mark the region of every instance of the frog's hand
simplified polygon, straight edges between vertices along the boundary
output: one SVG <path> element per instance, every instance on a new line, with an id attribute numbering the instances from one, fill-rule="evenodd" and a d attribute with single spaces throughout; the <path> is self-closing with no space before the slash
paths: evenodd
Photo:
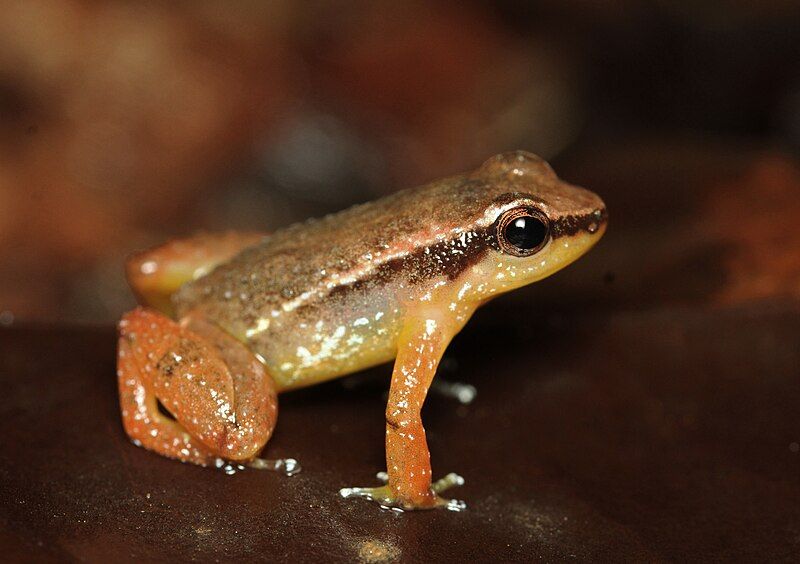
<path id="1" fill-rule="evenodd" d="M 277 417 L 277 400 L 275 384 L 263 366 L 245 346 L 210 323 L 190 318 L 180 325 L 152 310 L 138 308 L 125 315 L 120 323 L 118 367 L 119 387 L 123 424 L 128 435 L 136 442 L 165 456 L 204 465 L 214 463 L 218 458 L 237 461 L 252 461 L 271 436 Z M 158 401 L 174 419 L 159 412 Z"/>
<path id="2" fill-rule="evenodd" d="M 449 487 L 464 482 L 459 476 L 452 474 L 432 485 L 430 457 L 421 416 L 421 409 L 441 357 L 457 329 L 433 317 L 422 316 L 415 317 L 406 323 L 398 341 L 398 352 L 392 376 L 386 415 L 386 458 L 388 474 L 388 485 L 375 488 L 345 488 L 339 492 L 345 497 L 364 497 L 378 502 L 382 505 L 407 509 L 425 509 L 439 507 L 457 510 L 464 508 L 462 503 L 441 498 L 438 493 Z"/>
<path id="3" fill-rule="evenodd" d="M 130 257 L 126 263 L 126 276 L 140 303 L 154 308 L 168 315 L 172 314 L 170 297 L 180 286 L 205 274 L 218 265 L 228 260 L 246 248 L 260 241 L 265 235 L 261 233 L 250 232 L 201 233 L 189 238 L 172 240 L 162 245 L 138 253 Z"/>

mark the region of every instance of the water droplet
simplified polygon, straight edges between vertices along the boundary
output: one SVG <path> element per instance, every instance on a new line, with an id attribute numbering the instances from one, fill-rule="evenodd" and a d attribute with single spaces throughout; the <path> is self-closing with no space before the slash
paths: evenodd
<path id="1" fill-rule="evenodd" d="M 458 500 L 452 499 L 454 500 L 449 500 L 446 506 L 446 509 L 451 511 L 458 512 L 465 511 L 467 507 L 465 501 Z"/>
<path id="2" fill-rule="evenodd" d="M 296 459 L 291 458 L 287 458 L 282 460 L 283 464 L 283 471 L 285 475 L 290 476 L 294 475 L 300 472 L 302 468 Z"/>
<path id="3" fill-rule="evenodd" d="M 594 233 L 598 231 L 599 227 L 599 225 L 595 222 L 591 222 L 587 227 L 588 232 L 590 233 Z"/>

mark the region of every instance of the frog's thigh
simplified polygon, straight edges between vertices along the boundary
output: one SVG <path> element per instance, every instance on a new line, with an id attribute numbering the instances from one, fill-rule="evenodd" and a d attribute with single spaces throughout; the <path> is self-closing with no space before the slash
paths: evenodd
<path id="1" fill-rule="evenodd" d="M 170 296 L 182 285 L 210 271 L 217 265 L 230 259 L 245 248 L 254 244 L 264 237 L 263 233 L 243 232 L 228 232 L 199 234 L 193 237 L 174 240 L 131 256 L 126 263 L 126 275 L 131 286 L 140 302 L 165 313 L 171 313 Z"/>
<path id="2" fill-rule="evenodd" d="M 274 383 L 262 364 L 240 343 L 210 323 L 200 320 L 188 319 L 180 325 L 152 310 L 138 308 L 124 316 L 120 324 L 120 391 L 126 429 L 131 437 L 140 441 L 145 446 L 168 456 L 195 461 L 180 450 L 163 442 L 150 441 L 141 436 L 161 429 L 146 428 L 132 421 L 131 408 L 138 409 L 137 394 L 143 395 L 153 405 L 152 395 L 176 418 L 178 431 L 185 431 L 204 453 L 230 460 L 251 460 L 261 450 L 271 435 L 277 416 L 277 397 Z M 131 375 L 135 370 L 140 381 L 139 389 Z"/>

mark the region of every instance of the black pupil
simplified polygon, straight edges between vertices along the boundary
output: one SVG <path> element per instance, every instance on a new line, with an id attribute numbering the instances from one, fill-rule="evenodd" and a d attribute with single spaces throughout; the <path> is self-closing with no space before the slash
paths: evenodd
<path id="1" fill-rule="evenodd" d="M 535 249 L 543 243 L 547 235 L 547 227 L 542 221 L 535 217 L 531 216 L 523 216 L 515 219 L 506 226 L 505 233 L 505 238 L 509 243 L 522 250 L 528 250 Z"/>

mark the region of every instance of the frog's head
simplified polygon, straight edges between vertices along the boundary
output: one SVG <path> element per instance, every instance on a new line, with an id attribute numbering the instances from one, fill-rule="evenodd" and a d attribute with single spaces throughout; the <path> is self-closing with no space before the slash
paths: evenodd
<path id="1" fill-rule="evenodd" d="M 545 161 L 530 153 L 519 151 L 494 156 L 470 176 L 491 188 L 490 200 L 478 222 L 484 227 L 488 249 L 479 261 L 472 265 L 471 279 L 479 280 L 484 289 L 481 294 L 498 294 L 543 279 L 571 263 L 588 251 L 601 237 L 606 230 L 607 214 L 603 201 L 594 193 L 561 181 Z"/>

